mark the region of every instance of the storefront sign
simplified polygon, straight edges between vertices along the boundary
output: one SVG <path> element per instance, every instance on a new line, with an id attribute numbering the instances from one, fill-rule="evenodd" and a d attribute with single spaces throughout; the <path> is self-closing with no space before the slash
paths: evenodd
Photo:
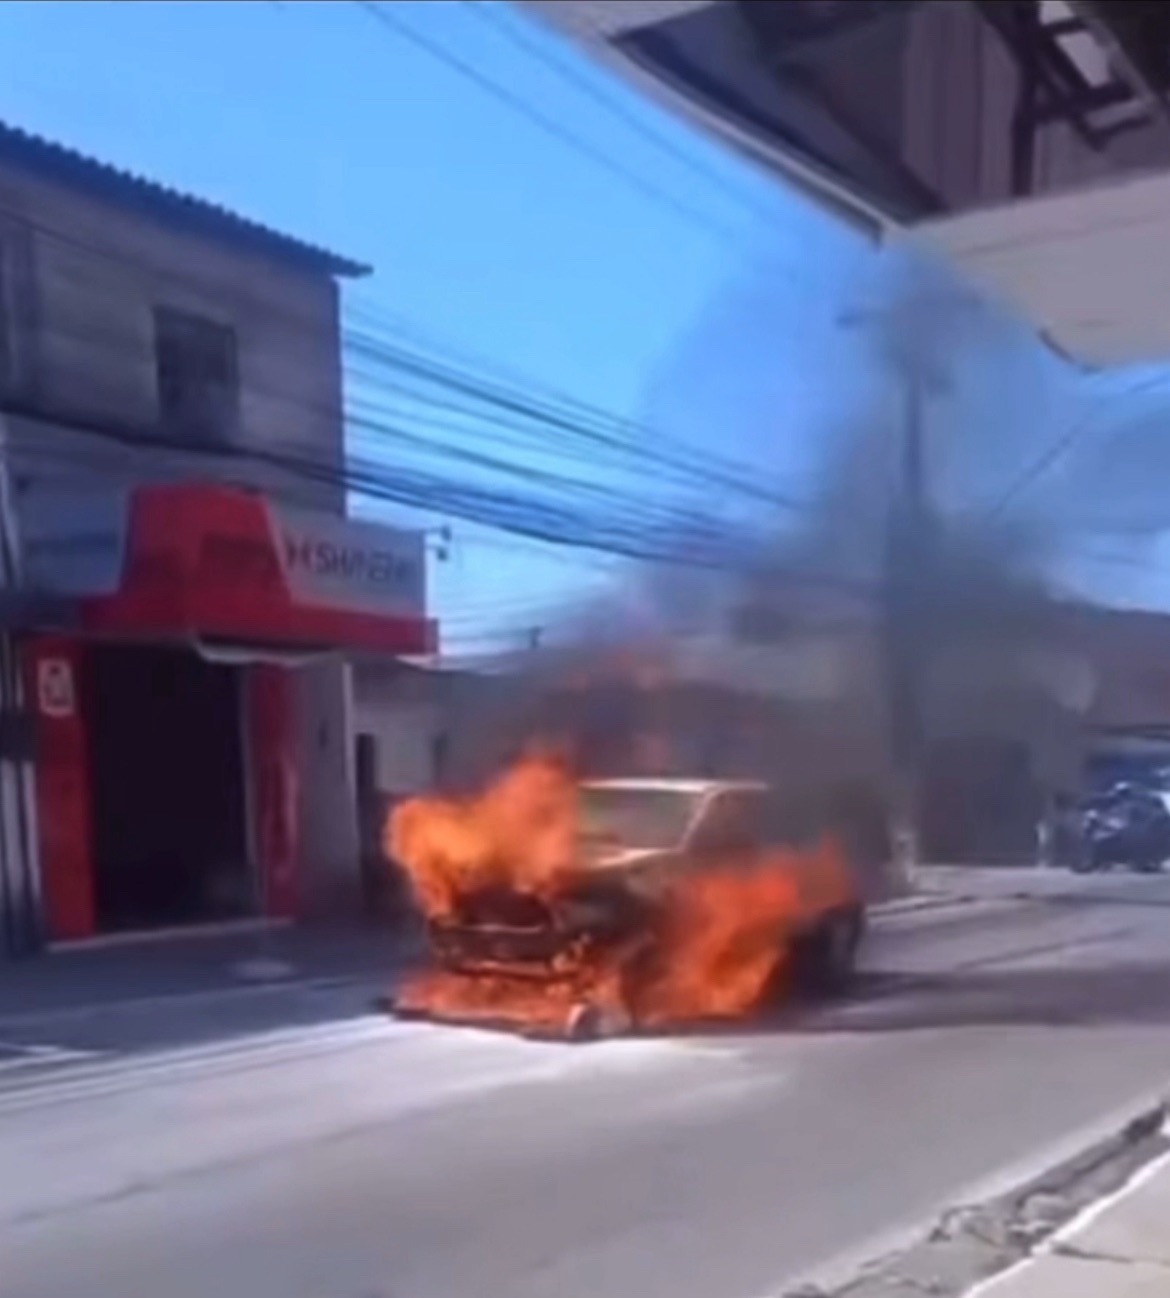
<path id="1" fill-rule="evenodd" d="M 213 483 L 141 485 L 134 489 L 84 492 L 41 489 L 22 502 L 28 584 L 41 592 L 87 600 L 81 616 L 86 625 L 105 633 L 132 630 L 134 634 L 205 635 L 213 638 L 359 646 L 395 653 L 426 653 L 434 635 L 425 615 L 425 534 L 285 508 L 257 493 Z"/>
<path id="2" fill-rule="evenodd" d="M 284 580 L 295 600 L 375 614 L 422 615 L 425 604 L 425 535 L 368 523 L 267 505 L 272 524 L 270 537 L 239 534 L 212 515 L 205 520 L 194 561 L 201 582 L 268 587 Z M 96 595 L 116 593 L 128 569 L 137 579 L 182 580 L 178 569 L 191 558 L 182 553 L 181 536 L 157 538 L 174 546 L 156 549 L 155 538 L 135 538 L 128 546 L 130 495 L 129 490 L 70 490 L 46 484 L 32 487 L 22 498 L 20 523 L 28 585 L 61 594 Z"/>
<path id="3" fill-rule="evenodd" d="M 237 536 L 222 532 L 208 531 L 201 540 L 197 558 L 197 568 L 200 580 L 223 585 L 245 585 L 264 588 L 279 584 L 283 577 L 279 551 L 273 539 L 263 540 Z"/>
<path id="4" fill-rule="evenodd" d="M 285 570 L 293 596 L 310 602 L 364 612 L 404 615 L 422 615 L 425 603 L 425 538 L 422 532 L 409 532 L 368 522 L 319 516 L 278 508 L 275 512 L 281 535 Z"/>
<path id="5" fill-rule="evenodd" d="M 42 657 L 36 663 L 36 673 L 38 706 L 42 715 L 55 719 L 68 719 L 76 713 L 76 695 L 73 669 L 70 661 L 64 658 Z"/>

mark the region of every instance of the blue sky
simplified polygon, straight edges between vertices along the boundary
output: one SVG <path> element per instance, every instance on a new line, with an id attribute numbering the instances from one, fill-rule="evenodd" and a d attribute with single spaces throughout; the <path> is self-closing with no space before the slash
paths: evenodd
<path id="1" fill-rule="evenodd" d="M 854 249 L 853 239 L 794 198 L 582 62 L 581 69 L 617 107 L 608 111 L 462 4 L 396 4 L 404 20 L 559 122 L 565 131 L 662 191 L 662 199 L 646 194 L 350 4 L 12 3 L 0 7 L 0 114 L 18 124 L 372 263 L 378 272 L 355 297 L 409 323 L 423 338 L 533 378 L 619 415 L 645 418 L 646 391 L 672 369 L 671 355 L 727 286 L 754 270 L 782 283 L 790 271 L 804 282 L 782 290 L 806 299 Z M 537 558 L 514 538 L 488 538 L 456 521 L 452 559 L 434 572 L 437 603 L 455 644 L 470 646 L 471 633 L 532 610 L 534 617 L 578 579 L 596 579 L 597 559 Z M 628 114 L 684 153 L 686 163 L 640 137 L 618 114 Z M 742 446 L 727 450 L 754 458 L 748 424 L 728 411 L 721 436 L 743 425 Z M 546 43 L 556 57 L 575 57 L 556 40 L 521 22 L 521 35 Z M 679 434 L 702 439 L 709 432 L 682 419 Z M 693 383 L 687 398 L 692 407 L 703 396 Z"/>
<path id="2" fill-rule="evenodd" d="M 363 260 L 378 268 L 354 301 L 407 323 L 412 334 L 450 353 L 489 363 L 744 463 L 779 486 L 799 481 L 818 449 L 814 433 L 841 418 L 875 375 L 866 340 L 835 323 L 854 286 L 862 250 L 856 238 L 794 195 L 651 106 L 501 5 L 487 6 L 538 50 L 518 46 L 472 5 L 431 0 L 393 5 L 396 18 L 556 124 L 561 139 L 459 71 L 349 3 L 42 3 L 0 5 L 0 117 Z M 451 560 L 434 568 L 435 604 L 455 653 L 504 646 L 499 627 L 548 624 L 557 603 L 600 580 L 605 561 L 537 547 L 455 521 Z M 1002 395 L 1005 357 L 1014 357 L 1021 396 L 1014 417 L 995 414 L 998 427 L 1042 424 L 1054 408 L 1048 388 L 1037 389 L 1034 351 L 1008 328 L 973 368 Z M 599 104 L 544 58 L 568 59 L 607 102 Z M 646 141 L 640 128 L 659 134 L 666 146 Z"/>

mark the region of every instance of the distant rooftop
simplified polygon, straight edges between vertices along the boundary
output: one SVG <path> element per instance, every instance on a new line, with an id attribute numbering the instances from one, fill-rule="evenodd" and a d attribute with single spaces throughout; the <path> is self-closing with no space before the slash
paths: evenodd
<path id="1" fill-rule="evenodd" d="M 139 216 L 149 218 L 183 232 L 308 273 L 350 278 L 369 275 L 371 268 L 272 229 L 212 203 L 139 176 L 0 121 L 0 164 L 7 163 L 41 179 L 84 193 Z"/>

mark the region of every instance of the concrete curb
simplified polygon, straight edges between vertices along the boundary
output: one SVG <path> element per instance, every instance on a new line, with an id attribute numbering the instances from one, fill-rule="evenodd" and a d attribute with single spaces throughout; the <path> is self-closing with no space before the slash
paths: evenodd
<path id="1" fill-rule="evenodd" d="M 973 1298 L 989 1289 L 1010 1271 L 1027 1266 L 1099 1201 L 1119 1193 L 1144 1169 L 1170 1153 L 1167 1100 L 1160 1098 L 1136 1105 L 1132 1117 L 1113 1120 L 1104 1135 L 1088 1133 L 1082 1151 L 1070 1157 L 1060 1157 L 1045 1171 L 1021 1179 L 1019 1184 L 980 1203 L 952 1207 L 902 1249 L 875 1260 L 851 1280 L 825 1287 L 813 1283 L 787 1291 L 783 1298 L 923 1298 Z"/>

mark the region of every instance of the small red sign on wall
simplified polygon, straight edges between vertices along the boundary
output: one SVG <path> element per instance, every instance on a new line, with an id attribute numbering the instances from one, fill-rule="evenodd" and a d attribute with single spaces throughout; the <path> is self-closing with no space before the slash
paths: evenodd
<path id="1" fill-rule="evenodd" d="M 57 719 L 66 719 L 74 716 L 76 709 L 76 689 L 72 661 L 63 657 L 44 657 L 36 661 L 37 699 L 39 711 L 46 717 Z"/>
<path id="2" fill-rule="evenodd" d="M 36 797 L 47 930 L 52 941 L 90 937 L 96 926 L 92 852 L 90 772 L 84 721 L 78 701 L 77 680 L 84 650 L 79 642 L 57 637 L 42 637 L 28 642 L 24 649 L 25 680 L 37 699 L 37 732 Z"/>

